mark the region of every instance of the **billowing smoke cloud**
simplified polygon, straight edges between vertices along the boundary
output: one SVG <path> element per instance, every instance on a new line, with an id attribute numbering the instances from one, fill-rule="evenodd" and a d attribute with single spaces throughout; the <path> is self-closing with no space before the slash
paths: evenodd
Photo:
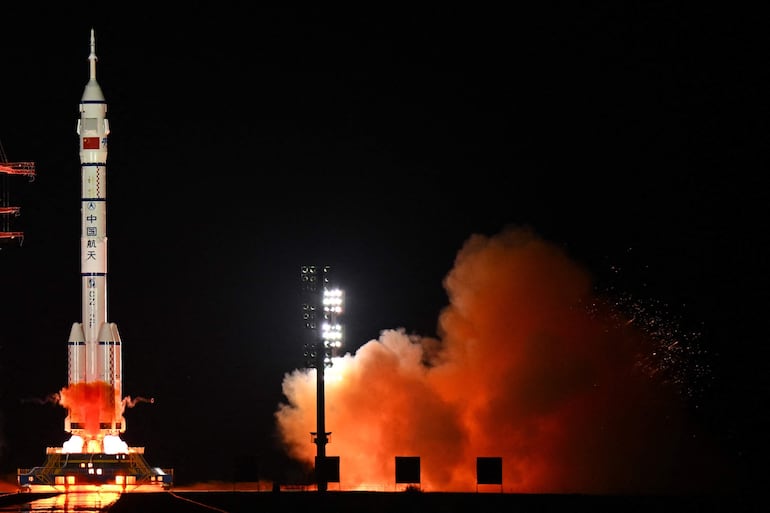
<path id="1" fill-rule="evenodd" d="M 340 456 L 340 488 L 347 489 L 394 486 L 395 456 L 420 456 L 422 489 L 436 491 L 473 491 L 476 486 L 476 457 L 484 456 L 503 457 L 503 490 L 527 493 L 639 493 L 677 491 L 691 483 L 689 441 L 692 437 L 677 390 L 650 375 L 639 362 L 656 349 L 646 333 L 608 307 L 594 294 L 591 277 L 561 250 L 525 229 L 509 229 L 494 237 L 473 235 L 466 241 L 444 283 L 450 302 L 438 318 L 439 339 L 409 336 L 402 330 L 383 330 L 380 338 L 337 360 L 326 372 L 326 426 L 334 433 L 326 454 Z M 289 455 L 312 464 L 317 451 L 308 434 L 316 428 L 315 370 L 297 370 L 285 376 L 282 388 L 287 401 L 276 410 L 277 426 Z"/>

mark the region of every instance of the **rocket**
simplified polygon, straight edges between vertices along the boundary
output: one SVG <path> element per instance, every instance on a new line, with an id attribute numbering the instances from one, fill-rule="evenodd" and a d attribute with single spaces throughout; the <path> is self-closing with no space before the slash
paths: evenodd
<path id="1" fill-rule="evenodd" d="M 61 492 L 102 490 L 123 492 L 140 486 L 168 490 L 173 485 L 173 470 L 150 466 L 143 456 L 144 447 L 131 447 L 119 437 L 127 427 L 122 413 L 126 406 L 131 407 L 139 400 L 151 402 L 155 400 L 122 398 L 122 369 L 121 340 L 115 323 L 107 321 L 107 244 L 106 165 L 110 129 L 107 117 L 107 104 L 96 78 L 96 62 L 94 29 L 90 33 L 89 76 L 80 101 L 77 128 L 81 169 L 81 247 L 80 252 L 82 320 L 72 325 L 68 342 L 68 385 L 49 397 L 67 410 L 63 428 L 72 436 L 60 447 L 46 447 L 46 463 L 29 469 L 19 469 L 16 476 L 20 492 L 42 489 Z"/>
<path id="2" fill-rule="evenodd" d="M 60 402 L 67 410 L 64 428 L 76 442 L 72 452 L 93 453 L 110 452 L 107 446 L 119 436 L 126 428 L 123 409 L 121 377 L 122 369 L 121 341 L 116 324 L 108 321 L 107 302 L 107 166 L 109 126 L 106 101 L 96 77 L 96 63 L 95 38 L 93 28 L 90 35 L 89 80 L 85 86 L 79 106 L 80 115 L 77 124 L 81 170 L 81 243 L 80 256 L 82 320 L 72 325 L 68 343 L 68 387 L 61 392 Z"/>

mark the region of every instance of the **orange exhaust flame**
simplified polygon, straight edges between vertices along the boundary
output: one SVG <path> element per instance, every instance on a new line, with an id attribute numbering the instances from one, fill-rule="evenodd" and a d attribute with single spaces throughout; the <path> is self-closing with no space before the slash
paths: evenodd
<path id="1" fill-rule="evenodd" d="M 639 328 L 601 310 L 601 299 L 594 296 L 590 275 L 558 249 L 527 230 L 510 229 L 493 238 L 474 234 L 464 245 L 444 283 L 451 303 L 439 314 L 438 339 L 405 335 L 404 330 L 384 330 L 377 339 L 336 361 L 326 372 L 326 427 L 334 434 L 326 454 L 340 456 L 340 488 L 355 489 L 366 483 L 393 486 L 396 455 L 421 457 L 421 488 L 432 491 L 474 491 L 477 456 L 503 457 L 503 489 L 523 493 L 636 493 L 665 491 L 689 481 L 698 463 L 690 451 L 693 432 L 687 428 L 679 393 L 642 372 L 635 361 L 651 342 Z M 288 402 L 280 404 L 275 414 L 279 432 L 289 456 L 312 465 L 317 451 L 308 434 L 315 429 L 315 370 L 297 370 L 284 376 L 283 391 Z"/>
<path id="2" fill-rule="evenodd" d="M 100 419 L 111 418 L 114 414 L 114 389 L 110 384 L 103 382 L 92 382 L 88 383 L 76 383 L 60 390 L 60 405 L 69 410 L 78 418 L 83 420 L 83 428 L 89 436 L 97 436 L 100 432 Z"/>

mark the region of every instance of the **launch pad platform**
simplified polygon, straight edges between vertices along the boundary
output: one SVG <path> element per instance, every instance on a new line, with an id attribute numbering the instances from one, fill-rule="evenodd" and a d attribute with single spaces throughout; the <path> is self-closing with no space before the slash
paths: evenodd
<path id="1" fill-rule="evenodd" d="M 101 491 L 128 492 L 137 491 L 164 491 L 173 487 L 173 469 L 164 469 L 150 466 L 144 457 L 144 447 L 130 447 L 128 453 L 107 454 L 101 453 L 66 453 L 57 447 L 49 447 L 46 452 L 47 456 L 45 464 L 29 469 L 17 469 L 17 480 L 20 492 L 54 492 Z"/>

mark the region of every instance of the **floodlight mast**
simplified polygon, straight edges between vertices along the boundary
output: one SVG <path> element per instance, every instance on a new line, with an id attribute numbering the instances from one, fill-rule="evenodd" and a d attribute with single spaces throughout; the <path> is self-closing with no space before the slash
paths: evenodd
<path id="1" fill-rule="evenodd" d="M 307 367 L 316 369 L 317 385 L 317 431 L 311 433 L 311 441 L 317 445 L 317 453 L 315 463 L 315 474 L 318 491 L 327 491 L 329 478 L 325 444 L 330 443 L 331 432 L 325 431 L 325 402 L 324 369 L 332 365 L 332 356 L 336 356 L 336 351 L 341 347 L 343 338 L 341 325 L 337 321 L 337 316 L 342 314 L 344 300 L 342 290 L 330 288 L 329 283 L 330 266 L 301 266 L 301 280 L 303 296 L 302 310 L 305 328 L 311 331 L 310 342 L 305 344 L 304 353 Z"/>

